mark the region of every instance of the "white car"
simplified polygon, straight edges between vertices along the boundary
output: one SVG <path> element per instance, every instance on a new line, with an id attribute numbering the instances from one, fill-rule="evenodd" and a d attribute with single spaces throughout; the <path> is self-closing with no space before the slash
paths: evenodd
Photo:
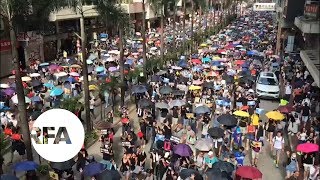
<path id="1" fill-rule="evenodd" d="M 273 72 L 261 72 L 258 77 L 256 83 L 256 92 L 259 97 L 265 97 L 278 99 L 280 95 L 280 91 L 279 82 L 276 76 Z"/>

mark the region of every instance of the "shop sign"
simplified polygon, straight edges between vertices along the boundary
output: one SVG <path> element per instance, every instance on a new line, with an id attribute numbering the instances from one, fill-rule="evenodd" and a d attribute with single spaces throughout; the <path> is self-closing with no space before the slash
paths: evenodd
<path id="1" fill-rule="evenodd" d="M 319 15 L 319 4 L 313 3 L 315 4 L 306 4 L 304 10 L 304 14 L 307 16 L 314 17 L 318 17 Z"/>
<path id="2" fill-rule="evenodd" d="M 9 40 L 0 40 L 0 52 L 6 51 L 10 51 L 11 49 L 11 41 Z"/>

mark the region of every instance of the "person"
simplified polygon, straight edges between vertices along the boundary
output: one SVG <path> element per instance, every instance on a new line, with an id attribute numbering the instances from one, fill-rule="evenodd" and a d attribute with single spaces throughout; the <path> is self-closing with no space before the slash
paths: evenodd
<path id="1" fill-rule="evenodd" d="M 291 154 L 290 162 L 288 162 L 288 164 L 285 169 L 286 169 L 286 177 L 287 179 L 291 177 L 296 171 L 299 171 L 299 167 L 298 162 L 296 158 L 296 154 L 294 153 Z"/>
<path id="2" fill-rule="evenodd" d="M 314 164 L 314 155 L 310 153 L 303 155 L 302 160 L 303 165 L 304 169 L 304 177 L 308 177 L 310 173 L 310 169 Z"/>
<path id="3" fill-rule="evenodd" d="M 314 165 L 310 167 L 310 171 L 309 176 L 307 180 L 315 180 L 319 179 L 319 165 Z"/>
<path id="4" fill-rule="evenodd" d="M 302 116 L 302 120 L 305 124 L 309 119 L 310 114 L 311 116 L 311 111 L 310 107 L 309 107 L 307 102 L 305 102 L 303 108 L 302 106 L 301 118 Z"/>
<path id="5" fill-rule="evenodd" d="M 259 155 L 262 149 L 262 144 L 258 139 L 254 139 L 251 144 L 251 156 L 252 154 L 251 161 L 251 165 L 257 167 L 257 163 L 258 161 Z"/>
<path id="6" fill-rule="evenodd" d="M 292 93 L 292 85 L 291 87 L 290 82 L 286 82 L 285 91 L 284 99 L 288 101 L 289 101 Z"/>
<path id="7" fill-rule="evenodd" d="M 89 102 L 90 104 L 90 112 L 93 118 L 95 119 L 94 109 L 95 103 L 95 99 L 93 98 L 91 98 Z"/>
<path id="8" fill-rule="evenodd" d="M 283 150 L 284 152 L 284 139 L 281 132 L 277 132 L 277 134 L 272 140 L 271 150 L 273 153 L 275 157 L 275 160 L 274 161 L 277 168 L 278 166 L 278 164 L 280 159 L 280 155 Z"/>
<path id="9" fill-rule="evenodd" d="M 244 147 L 241 146 L 239 149 L 234 152 L 234 155 L 237 162 L 237 166 L 243 166 L 244 164 L 245 155 L 246 155 L 244 152 Z"/>
<path id="10" fill-rule="evenodd" d="M 194 162 L 195 160 L 195 165 L 197 170 L 200 172 L 202 172 L 202 169 L 203 171 L 205 165 L 204 162 L 204 154 L 203 152 L 199 152 L 197 156 L 196 155 Z"/>
<path id="11" fill-rule="evenodd" d="M 217 162 L 218 162 L 218 158 L 215 156 L 213 151 L 209 151 L 207 155 L 208 156 L 205 156 L 204 160 L 205 168 L 206 170 L 212 168 L 212 165 Z"/>

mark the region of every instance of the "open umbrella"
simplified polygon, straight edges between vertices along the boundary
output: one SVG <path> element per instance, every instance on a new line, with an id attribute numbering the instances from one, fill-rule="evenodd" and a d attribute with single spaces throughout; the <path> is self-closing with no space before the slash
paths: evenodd
<path id="1" fill-rule="evenodd" d="M 235 169 L 234 165 L 232 163 L 224 161 L 219 161 L 215 163 L 214 163 L 212 167 L 213 168 L 220 170 L 222 173 L 223 171 L 229 174 L 231 174 Z"/>
<path id="2" fill-rule="evenodd" d="M 18 99 L 17 95 L 14 95 L 11 99 L 11 100 L 14 104 L 18 104 Z M 31 99 L 27 97 L 25 97 L 25 103 L 31 103 Z"/>
<path id="3" fill-rule="evenodd" d="M 50 93 L 50 96 L 57 96 L 62 95 L 64 91 L 60 88 L 55 87 L 57 88 L 52 89 Z"/>
<path id="4" fill-rule="evenodd" d="M 208 133 L 211 137 L 216 138 L 220 138 L 224 137 L 224 130 L 220 128 L 216 127 L 213 127 L 208 129 Z"/>
<path id="5" fill-rule="evenodd" d="M 304 144 L 299 144 L 297 147 L 297 151 L 305 153 L 308 153 L 319 152 L 319 145 L 311 143 L 302 143 Z"/>
<path id="6" fill-rule="evenodd" d="M 14 171 L 28 171 L 35 170 L 37 169 L 39 165 L 33 161 L 21 161 L 23 162 L 19 162 L 14 165 L 13 168 Z"/>
<path id="7" fill-rule="evenodd" d="M 0 88 L 4 89 L 9 88 L 10 88 L 10 85 L 8 84 L 0 84 Z"/>
<path id="8" fill-rule="evenodd" d="M 87 176 L 92 177 L 99 174 L 100 173 L 104 170 L 104 165 L 100 163 L 94 162 L 93 162 L 89 164 L 84 167 L 83 172 L 84 176 Z"/>
<path id="9" fill-rule="evenodd" d="M 160 71 L 155 74 L 160 76 L 163 75 L 167 73 L 168 72 L 164 70 L 160 70 Z"/>
<path id="10" fill-rule="evenodd" d="M 79 73 L 75 72 L 70 72 L 69 75 L 75 77 L 79 77 L 80 76 Z"/>
<path id="11" fill-rule="evenodd" d="M 42 85 L 50 89 L 51 89 L 55 87 L 54 84 L 50 83 L 45 83 Z"/>
<path id="12" fill-rule="evenodd" d="M 181 96 L 185 95 L 185 91 L 179 90 L 173 90 L 172 94 L 176 96 Z"/>
<path id="13" fill-rule="evenodd" d="M 166 95 L 172 93 L 173 90 L 172 89 L 170 86 L 165 86 L 161 87 L 159 91 L 161 93 L 159 94 Z"/>
<path id="14" fill-rule="evenodd" d="M 233 179 L 228 173 L 223 171 L 221 173 L 221 170 L 214 168 L 209 169 L 206 173 L 206 174 L 208 178 L 208 180 L 233 180 Z"/>
<path id="15" fill-rule="evenodd" d="M 262 178 L 262 174 L 259 170 L 259 169 L 256 168 L 251 166 L 240 166 L 236 171 L 236 175 L 242 177 L 242 178 L 251 179 L 257 179 Z"/>
<path id="16" fill-rule="evenodd" d="M 21 78 L 23 82 L 28 82 L 32 80 L 29 76 L 25 76 Z"/>
<path id="17" fill-rule="evenodd" d="M 203 105 L 204 106 L 200 106 L 196 107 L 194 112 L 197 114 L 203 114 L 211 112 L 210 111 L 210 110 L 207 106 Z"/>
<path id="18" fill-rule="evenodd" d="M 197 86 L 191 85 L 189 88 L 189 90 L 200 90 L 201 88 L 201 86 Z"/>
<path id="19" fill-rule="evenodd" d="M 157 103 L 155 105 L 156 108 L 165 109 L 170 109 L 170 107 L 167 103 L 161 102 Z"/>
<path id="20" fill-rule="evenodd" d="M 8 88 L 1 91 L 6 95 L 10 96 L 14 94 L 15 92 L 16 91 L 12 88 Z"/>
<path id="21" fill-rule="evenodd" d="M 0 177 L 1 180 L 19 180 L 19 178 L 15 177 L 17 176 L 6 174 L 2 174 Z"/>
<path id="22" fill-rule="evenodd" d="M 179 174 L 180 178 L 183 179 L 187 179 L 191 177 L 193 175 L 195 176 L 194 180 L 203 180 L 203 178 L 201 174 L 197 171 L 194 169 L 182 169 Z"/>
<path id="23" fill-rule="evenodd" d="M 34 87 L 42 85 L 41 84 L 41 82 L 39 80 L 35 79 L 34 78 L 31 82 L 31 86 Z"/>
<path id="24" fill-rule="evenodd" d="M 199 150 L 200 151 L 209 151 L 211 150 L 213 146 L 213 142 L 209 139 L 208 139 L 200 138 L 202 139 L 198 139 L 195 143 L 195 148 Z"/>
<path id="25" fill-rule="evenodd" d="M 104 67 L 100 66 L 99 66 L 95 68 L 95 71 L 98 72 L 103 72 L 104 71 Z"/>
<path id="26" fill-rule="evenodd" d="M 249 117 L 250 116 L 248 112 L 239 110 L 238 110 L 234 112 L 233 111 L 233 115 L 235 115 L 241 117 Z"/>
<path id="27" fill-rule="evenodd" d="M 153 102 L 151 102 L 151 100 L 145 98 L 140 100 L 139 99 L 138 105 L 142 108 L 147 108 L 153 106 Z"/>
<path id="28" fill-rule="evenodd" d="M 62 171 L 72 169 L 72 168 L 75 163 L 74 159 L 70 159 L 70 160 L 63 162 L 50 162 L 50 165 L 52 169 L 54 169 Z"/>
<path id="29" fill-rule="evenodd" d="M 175 99 L 177 100 L 172 100 L 169 104 L 170 107 L 180 107 L 186 104 L 187 103 L 183 100 Z"/>
<path id="30" fill-rule="evenodd" d="M 143 93 L 147 92 L 147 88 L 145 86 L 141 85 L 137 85 L 133 86 L 131 90 L 133 94 L 139 93 Z"/>
<path id="31" fill-rule="evenodd" d="M 229 114 L 224 114 L 220 115 L 217 119 L 219 123 L 227 126 L 233 126 L 237 124 L 237 119 L 233 116 Z"/>
<path id="32" fill-rule="evenodd" d="M 266 115 L 269 119 L 278 120 L 280 121 L 284 119 L 285 117 L 281 112 L 277 111 L 270 111 L 266 113 Z"/>
<path id="33" fill-rule="evenodd" d="M 107 169 L 105 170 L 99 174 L 97 176 L 97 180 L 107 180 L 105 179 L 112 180 L 121 180 L 121 176 L 119 172 L 115 170 L 109 170 Z"/>
<path id="34" fill-rule="evenodd" d="M 291 112 L 295 110 L 294 109 L 293 107 L 289 105 L 284 105 L 286 106 L 279 106 L 278 109 L 281 113 L 286 113 L 286 114 Z"/>
<path id="35" fill-rule="evenodd" d="M 103 130 L 108 129 L 113 127 L 113 124 L 109 122 L 100 120 L 95 122 L 94 122 L 93 126 L 97 129 L 99 130 Z"/>
<path id="36" fill-rule="evenodd" d="M 179 144 L 175 146 L 174 145 L 173 152 L 176 154 L 183 157 L 188 157 L 192 156 L 193 152 L 189 145 L 180 143 L 181 144 Z"/>

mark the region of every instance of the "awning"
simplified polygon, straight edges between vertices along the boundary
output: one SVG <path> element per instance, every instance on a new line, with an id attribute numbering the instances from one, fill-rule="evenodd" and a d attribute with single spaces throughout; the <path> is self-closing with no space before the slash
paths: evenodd
<path id="1" fill-rule="evenodd" d="M 300 56 L 304 63 L 314 80 L 318 87 L 320 87 L 320 77 L 319 79 L 320 73 L 320 57 L 319 59 L 320 50 L 302 50 L 304 51 L 300 51 Z"/>

